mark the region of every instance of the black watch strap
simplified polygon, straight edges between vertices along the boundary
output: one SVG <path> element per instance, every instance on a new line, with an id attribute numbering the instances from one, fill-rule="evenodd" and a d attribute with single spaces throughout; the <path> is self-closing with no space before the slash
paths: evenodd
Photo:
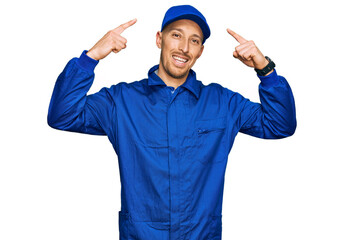
<path id="1" fill-rule="evenodd" d="M 258 70 L 260 69 L 256 69 L 254 68 L 255 72 L 256 71 L 258 75 L 263 76 L 264 76 L 275 68 L 276 65 L 275 64 L 268 56 L 265 56 L 265 57 L 269 62 L 266 67 L 263 67 L 265 68 Z"/>

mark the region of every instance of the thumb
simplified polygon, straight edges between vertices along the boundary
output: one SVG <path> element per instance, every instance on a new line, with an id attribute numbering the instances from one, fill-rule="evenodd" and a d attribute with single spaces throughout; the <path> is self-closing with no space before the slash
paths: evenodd
<path id="1" fill-rule="evenodd" d="M 239 54 L 235 51 L 233 53 L 233 57 L 236 58 L 238 58 Z"/>

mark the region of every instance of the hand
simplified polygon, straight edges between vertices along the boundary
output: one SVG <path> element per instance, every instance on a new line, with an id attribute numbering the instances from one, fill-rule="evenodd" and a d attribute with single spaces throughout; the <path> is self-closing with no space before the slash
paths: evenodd
<path id="1" fill-rule="evenodd" d="M 87 53 L 88 56 L 96 60 L 99 60 L 104 58 L 110 54 L 110 52 L 118 53 L 118 52 L 127 47 L 126 46 L 127 41 L 123 36 L 122 38 L 121 33 L 129 27 L 135 24 L 137 20 L 138 19 L 134 19 L 130 21 L 121 25 L 114 29 L 109 31 L 90 49 Z"/>
<path id="2" fill-rule="evenodd" d="M 245 39 L 244 38 L 228 28 L 227 31 L 233 37 L 241 44 L 236 47 L 234 53 L 233 51 L 233 56 L 241 61 L 246 65 L 257 69 L 263 69 L 269 62 L 257 47 L 253 41 L 251 40 L 249 41 Z"/>

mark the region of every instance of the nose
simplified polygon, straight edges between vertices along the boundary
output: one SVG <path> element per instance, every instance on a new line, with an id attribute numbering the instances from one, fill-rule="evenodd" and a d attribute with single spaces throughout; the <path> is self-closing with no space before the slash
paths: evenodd
<path id="1" fill-rule="evenodd" d="M 185 39 L 184 38 L 181 42 L 180 40 L 179 49 L 185 53 L 187 53 L 189 50 L 189 42 Z"/>

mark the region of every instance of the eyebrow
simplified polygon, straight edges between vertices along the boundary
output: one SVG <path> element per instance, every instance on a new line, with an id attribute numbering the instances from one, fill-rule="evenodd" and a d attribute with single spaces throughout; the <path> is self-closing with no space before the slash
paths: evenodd
<path id="1" fill-rule="evenodd" d="M 183 33 L 184 32 L 183 29 L 179 28 L 170 28 L 169 31 L 175 30 L 179 31 Z M 202 37 L 197 34 L 192 34 L 192 36 L 199 38 L 202 40 Z"/>

